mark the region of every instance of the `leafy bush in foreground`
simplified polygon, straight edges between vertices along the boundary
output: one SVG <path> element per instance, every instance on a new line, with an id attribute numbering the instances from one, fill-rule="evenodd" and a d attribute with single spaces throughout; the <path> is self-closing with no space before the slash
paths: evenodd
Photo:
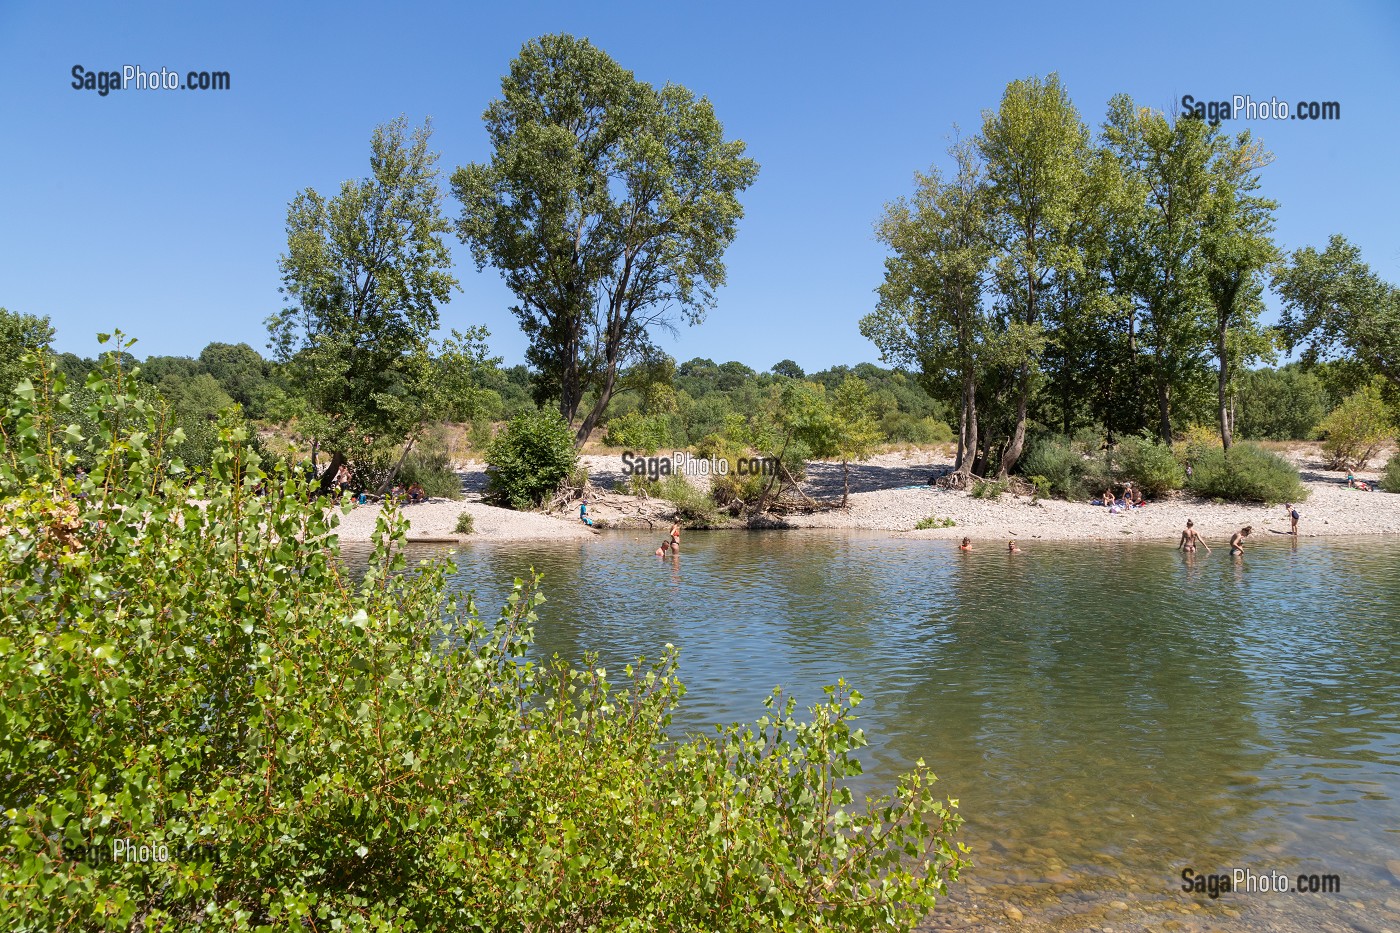
<path id="1" fill-rule="evenodd" d="M 486 451 L 488 491 L 494 498 L 515 509 L 525 510 L 538 506 L 573 473 L 577 460 L 573 433 L 558 411 L 541 409 L 522 413 L 511 420 L 491 442 Z"/>
<path id="2" fill-rule="evenodd" d="M 1270 503 L 1302 501 L 1309 493 L 1301 484 L 1297 470 L 1284 459 L 1251 443 L 1236 443 L 1226 452 L 1219 448 L 1200 451 L 1194 462 L 1194 471 L 1188 487 L 1200 496 L 1228 501 L 1248 501 Z"/>
<path id="3" fill-rule="evenodd" d="M 382 517 L 366 573 L 356 581 L 340 566 L 334 514 L 308 502 L 309 486 L 283 469 L 264 477 L 239 429 L 226 428 L 209 479 L 186 489 L 158 454 L 154 415 L 98 378 L 105 415 L 90 436 L 73 440 L 62 387 L 39 375 L 15 405 L 0 447 L 0 785 L 6 853 L 0 861 L 0 926 L 6 929 L 687 930 L 908 930 L 963 865 L 950 839 L 960 821 L 934 795 L 922 762 L 887 799 L 855 807 L 845 781 L 861 769 L 850 753 L 865 742 L 851 720 L 860 695 L 838 684 L 801 724 L 789 698 L 751 727 L 730 726 L 705 739 L 676 739 L 666 729 L 681 694 L 674 653 L 627 668 L 615 683 L 596 662 L 528 661 L 538 595 L 520 580 L 497 621 L 482 621 L 469 595 L 445 595 L 446 562 L 424 562 L 406 573 L 400 518 Z M 94 469 L 80 482 L 54 443 L 59 436 L 86 445 Z M 147 859 L 123 858 L 127 846 L 146 847 Z"/>

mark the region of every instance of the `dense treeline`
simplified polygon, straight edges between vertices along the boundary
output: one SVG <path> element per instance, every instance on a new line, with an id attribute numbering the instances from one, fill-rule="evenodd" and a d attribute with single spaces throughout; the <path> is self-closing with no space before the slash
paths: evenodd
<path id="1" fill-rule="evenodd" d="M 1013 82 L 974 138 L 961 140 L 949 150 L 949 168 L 918 175 L 914 195 L 890 203 L 876 229 L 890 251 L 877 309 L 860 323 L 885 360 L 918 372 L 934 395 L 954 408 L 958 430 L 957 469 L 967 477 L 1014 472 L 1036 435 L 1096 433 L 1110 447 L 1123 437 L 1148 436 L 1167 446 L 1193 426 L 1213 425 L 1226 451 L 1236 436 L 1307 437 L 1341 393 L 1363 391 L 1373 376 L 1394 392 L 1400 372 L 1400 291 L 1376 277 L 1344 239 L 1335 236 L 1321 254 L 1309 247 L 1286 256 L 1271 238 L 1278 203 L 1262 194 L 1262 172 L 1273 158 L 1247 131 L 1233 136 L 1199 118 L 1167 116 L 1120 95 L 1112 99 L 1097 136 L 1084 123 L 1057 76 Z M 1254 371 L 1297 347 L 1307 370 L 1332 359 L 1332 371 L 1317 377 L 1296 369 Z M 1286 312 L 1280 327 L 1264 327 L 1259 320 L 1268 286 L 1282 298 Z"/>

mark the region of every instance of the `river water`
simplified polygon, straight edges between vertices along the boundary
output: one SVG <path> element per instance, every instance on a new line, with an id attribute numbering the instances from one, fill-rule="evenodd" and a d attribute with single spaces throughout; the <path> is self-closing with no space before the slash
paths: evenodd
<path id="1" fill-rule="evenodd" d="M 885 789 L 919 757 L 937 771 L 944 794 L 959 800 L 974 865 L 926 924 L 927 929 L 1011 926 L 1061 930 L 1400 930 L 1400 546 L 1386 540 L 1266 540 L 1237 560 L 1223 552 L 1187 558 L 1166 545 L 1030 544 L 1017 556 L 992 547 L 960 554 L 951 542 L 824 531 L 760 533 L 687 533 L 679 561 L 655 558 L 653 537 L 615 533 L 581 543 L 473 544 L 455 554 L 455 585 L 475 589 L 483 614 L 499 605 L 513 579 L 534 568 L 546 575 L 537 649 L 576 659 L 593 650 L 610 669 L 675 643 L 688 692 L 675 723 L 684 730 L 759 716 L 763 699 L 778 683 L 805 703 L 818 699 L 821 687 L 843 677 L 867 698 L 860 711 L 868 739 L 866 789 Z M 1229 874 L 1238 867 L 1260 876 L 1336 875 L 1339 893 L 1187 893 L 1181 873 Z"/>

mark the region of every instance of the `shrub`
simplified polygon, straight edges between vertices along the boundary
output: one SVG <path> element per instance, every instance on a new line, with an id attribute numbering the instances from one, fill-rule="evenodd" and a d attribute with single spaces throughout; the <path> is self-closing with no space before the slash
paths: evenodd
<path id="1" fill-rule="evenodd" d="M 1251 443 L 1243 442 L 1232 445 L 1228 453 L 1218 448 L 1202 451 L 1195 461 L 1193 475 L 1188 485 L 1191 490 L 1204 497 L 1230 501 L 1245 501 L 1270 503 L 1302 501 L 1309 493 L 1301 484 L 1297 470 L 1284 459 Z"/>
<path id="2" fill-rule="evenodd" d="M 678 517 L 687 524 L 705 526 L 713 524 L 717 519 L 714 501 L 680 474 L 671 474 L 660 482 L 659 495 L 676 505 Z"/>
<path id="3" fill-rule="evenodd" d="M 1007 481 L 992 481 L 976 478 L 970 493 L 971 497 L 979 499 L 995 499 L 1005 492 L 1009 485 Z"/>
<path id="4" fill-rule="evenodd" d="M 97 381 L 113 412 L 86 446 L 96 469 L 81 487 L 49 440 L 68 421 L 63 392 L 41 377 L 14 408 L 16 429 L 0 438 L 0 794 L 6 805 L 0 924 L 9 929 L 168 930 L 870 929 L 912 927 L 963 865 L 950 839 L 961 821 L 932 792 L 933 777 L 920 762 L 889 797 L 854 806 L 847 779 L 859 774 L 858 693 L 839 682 L 802 724 L 791 699 L 775 694 L 759 722 L 690 739 L 666 728 L 682 694 L 674 650 L 611 675 L 595 659 L 520 663 L 531 650 L 538 580 L 518 582 L 498 620 L 480 620 L 469 594 L 447 595 L 448 561 L 425 561 L 406 573 L 401 516 L 384 513 L 362 580 L 340 564 L 334 513 L 308 501 L 309 485 L 293 473 L 262 474 L 238 428 L 225 430 L 207 482 L 185 491 L 156 452 L 155 420 Z M 113 843 L 127 840 L 171 855 L 142 862 L 111 857 Z"/>
<path id="5" fill-rule="evenodd" d="M 512 419 L 492 441 L 486 452 L 488 493 L 496 500 L 518 510 L 525 510 L 538 506 L 572 474 L 577 462 L 573 432 L 557 411 L 551 410 L 526 411 Z"/>
<path id="6" fill-rule="evenodd" d="M 1170 448 L 1147 438 L 1129 437 L 1121 440 L 1112 455 L 1119 474 L 1149 495 L 1160 495 L 1165 492 L 1182 488 L 1185 482 L 1185 474 L 1182 466 Z"/>
<path id="7" fill-rule="evenodd" d="M 461 499 L 462 479 L 453 467 L 451 457 L 444 437 L 440 434 L 432 434 L 426 438 L 405 457 L 397 481 L 406 487 L 418 482 L 429 497 L 452 499 Z"/>
<path id="8" fill-rule="evenodd" d="M 1327 456 L 1329 469 L 1362 469 L 1385 441 L 1395 435 L 1395 427 L 1386 404 L 1377 388 L 1368 386 L 1348 397 L 1320 423 L 1319 430 L 1325 437 L 1321 447 Z"/>
<path id="9" fill-rule="evenodd" d="M 1393 493 L 1400 493 L 1400 449 L 1392 453 L 1387 463 L 1386 469 L 1381 478 L 1380 485 L 1385 491 Z"/>
<path id="10" fill-rule="evenodd" d="M 474 534 L 475 530 L 474 523 L 474 517 L 471 513 L 463 511 L 458 517 L 454 529 L 455 533 L 465 535 Z"/>
<path id="11" fill-rule="evenodd" d="M 1044 435 L 1033 440 L 1017 467 L 1017 471 L 1030 478 L 1039 495 L 1053 495 L 1073 500 L 1085 499 L 1099 492 L 1111 482 L 1106 465 L 1099 455 L 1082 453 L 1083 448 L 1097 451 L 1098 444 L 1081 438 L 1071 442 L 1060 436 Z M 1044 487 L 1034 482 L 1037 477 L 1043 479 Z"/>
<path id="12" fill-rule="evenodd" d="M 904 443 L 916 445 L 930 445 L 947 443 L 954 439 L 953 429 L 945 422 L 928 416 L 920 418 L 906 412 L 890 412 L 881 419 L 880 426 L 881 432 L 889 443 Z"/>
<path id="13" fill-rule="evenodd" d="M 659 448 L 669 443 L 671 434 L 669 417 L 661 414 L 645 415 L 635 410 L 609 421 L 604 439 L 606 445 L 654 455 Z"/>
<path id="14" fill-rule="evenodd" d="M 936 516 L 930 516 L 918 521 L 915 526 L 915 530 L 920 530 L 955 527 L 956 523 L 952 518 L 939 518 Z"/>

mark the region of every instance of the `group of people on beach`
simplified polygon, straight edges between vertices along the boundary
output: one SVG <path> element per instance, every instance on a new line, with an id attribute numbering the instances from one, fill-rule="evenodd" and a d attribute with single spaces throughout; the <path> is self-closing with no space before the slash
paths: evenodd
<path id="1" fill-rule="evenodd" d="M 1117 514 L 1142 508 L 1147 505 L 1141 489 L 1135 489 L 1131 483 L 1126 483 L 1123 487 L 1122 496 L 1116 496 L 1112 487 L 1106 489 L 1099 498 L 1090 500 L 1090 505 L 1100 505 L 1106 507 L 1110 514 Z"/>
<path id="2" fill-rule="evenodd" d="M 421 484 L 414 482 L 405 486 L 397 483 L 388 491 L 388 500 L 395 502 L 403 502 L 407 504 L 419 504 L 427 501 L 428 497 Z M 333 484 L 338 493 L 343 494 L 351 492 L 353 479 L 348 465 L 342 464 L 337 471 Z M 361 505 L 369 503 L 374 497 L 362 490 L 355 494 L 355 503 Z"/>

